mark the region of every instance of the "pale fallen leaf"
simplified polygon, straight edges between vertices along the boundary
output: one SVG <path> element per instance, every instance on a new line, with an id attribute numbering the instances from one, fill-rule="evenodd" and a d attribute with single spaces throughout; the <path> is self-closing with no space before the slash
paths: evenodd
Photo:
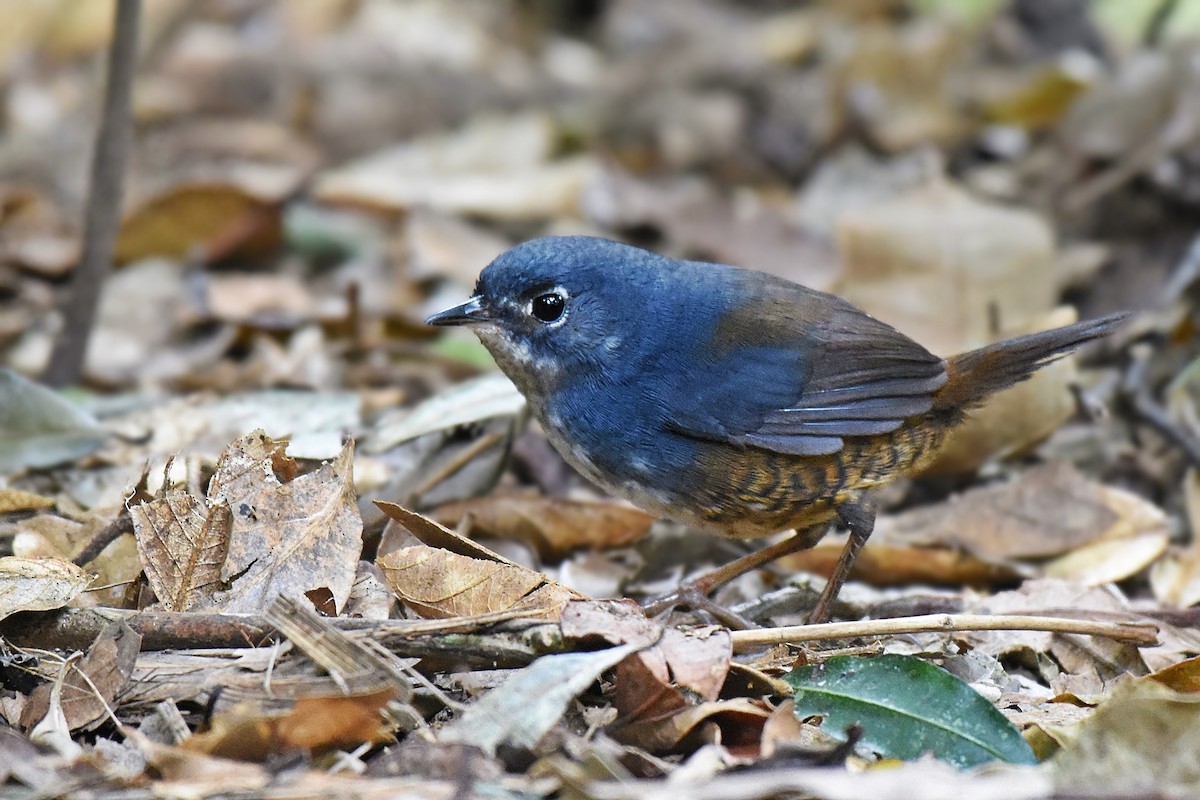
<path id="1" fill-rule="evenodd" d="M 47 467 L 71 461 L 94 451 L 108 438 L 108 433 L 94 417 L 52 390 L 30 380 L 7 368 L 0 368 L 0 474 L 27 468 Z"/>
<path id="2" fill-rule="evenodd" d="M 1068 555 L 1093 543 L 1142 540 L 1165 543 L 1167 520 L 1160 508 L 1128 492 L 1087 479 L 1067 462 L 1053 462 L 1023 471 L 1008 483 L 969 490 L 945 502 L 880 518 L 877 528 L 880 541 L 928 546 L 935 545 L 959 547 L 985 560 L 1003 563 L 1012 559 L 1036 559 Z M 1097 558 L 1084 556 L 1078 562 L 1063 561 L 1061 577 L 1071 577 Z M 1131 570 L 1110 579 L 1125 577 L 1148 564 L 1144 557 L 1124 565 Z M 1120 572 L 1121 565 L 1110 564 L 1107 573 Z M 1142 554 L 1143 543 L 1134 546 Z M 1093 573 L 1102 578 L 1103 570 Z M 1071 572 L 1071 563 L 1079 565 Z"/>
<path id="3" fill-rule="evenodd" d="M 1189 607 L 1200 603 L 1200 473 L 1191 468 L 1185 475 L 1183 483 L 1183 492 L 1188 522 L 1191 534 L 1189 546 L 1172 552 L 1156 563 L 1150 573 L 1152 589 L 1156 598 L 1163 603 L 1179 607 Z"/>
<path id="4" fill-rule="evenodd" d="M 1054 784 L 1063 792 L 1104 796 L 1152 796 L 1191 797 L 1200 792 L 1200 774 L 1194 767 L 1195 754 L 1200 748 L 1200 694 L 1177 692 L 1155 681 L 1132 681 L 1117 689 L 1079 728 L 1077 734 L 1050 763 Z"/>
<path id="5" fill-rule="evenodd" d="M 556 135 L 553 119 L 539 112 L 504 118 L 482 118 L 451 134 L 437 134 L 371 155 L 318 176 L 313 195 L 322 202 L 405 212 L 420 206 L 438 211 L 506 220 L 531 220 L 577 214 L 580 193 L 599 172 L 598 160 L 591 156 L 576 156 L 552 160 Z"/>
<path id="6" fill-rule="evenodd" d="M 21 611 L 49 610 L 63 607 L 92 582 L 93 577 L 78 566 L 68 561 L 57 558 L 26 559 L 13 556 L 0 557 L 0 619 Z"/>
<path id="7" fill-rule="evenodd" d="M 466 708 L 459 717 L 441 731 L 440 741 L 473 744 L 492 756 L 502 744 L 531 750 L 559 720 L 573 698 L 584 691 L 604 672 L 638 649 L 638 645 L 623 645 L 599 651 L 547 655 L 515 673 L 503 683 Z"/>
<path id="8" fill-rule="evenodd" d="M 21 511 L 33 511 L 52 507 L 56 504 L 54 499 L 36 493 L 8 487 L 0 487 L 0 515 Z"/>

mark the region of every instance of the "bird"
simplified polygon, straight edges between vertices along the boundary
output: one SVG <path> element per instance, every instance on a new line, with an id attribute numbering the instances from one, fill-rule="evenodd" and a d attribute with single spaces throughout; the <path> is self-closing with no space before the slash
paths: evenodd
<path id="1" fill-rule="evenodd" d="M 858 554 L 873 530 L 880 488 L 927 465 L 971 409 L 1081 345 L 1107 335 L 1128 315 L 1119 313 L 999 342 L 945 359 L 843 299 L 773 275 L 728 265 L 677 259 L 628 244 L 591 236 L 551 236 L 526 241 L 502 253 L 483 269 L 468 301 L 428 317 L 431 326 L 469 326 L 522 394 L 551 444 L 577 471 L 603 489 L 655 515 L 734 538 L 753 539 L 793 530 L 794 534 L 691 581 L 653 607 L 657 610 L 679 602 L 703 603 L 711 591 L 740 574 L 788 553 L 814 545 L 835 522 L 849 529 L 849 540 L 807 621 L 826 621 Z"/>

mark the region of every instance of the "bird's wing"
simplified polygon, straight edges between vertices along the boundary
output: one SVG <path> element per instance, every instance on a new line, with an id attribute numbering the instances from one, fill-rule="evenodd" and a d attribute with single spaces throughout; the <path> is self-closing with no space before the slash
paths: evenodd
<path id="1" fill-rule="evenodd" d="M 844 445 L 844 438 L 882 434 L 898 429 L 906 419 L 930 411 L 935 391 L 947 381 L 946 362 L 897 330 L 869 316 L 839 298 L 785 282 L 770 282 L 750 293 L 748 298 L 724 314 L 707 348 L 706 366 L 681 380 L 678 390 L 684 394 L 672 404 L 671 428 L 692 437 L 748 445 L 786 454 L 815 455 L 837 453 Z"/>

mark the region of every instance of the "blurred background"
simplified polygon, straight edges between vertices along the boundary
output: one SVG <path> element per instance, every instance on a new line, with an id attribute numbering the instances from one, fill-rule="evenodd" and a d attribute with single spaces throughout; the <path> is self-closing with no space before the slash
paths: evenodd
<path id="1" fill-rule="evenodd" d="M 212 460 L 234 435 L 260 425 L 293 441 L 293 456 L 332 459 L 346 434 L 359 438 L 358 493 L 431 508 L 485 494 L 498 479 L 562 496 L 588 492 L 535 433 L 521 435 L 521 407 L 494 380 L 449 387 L 495 369 L 470 333 L 427 330 L 426 314 L 465 299 L 479 270 L 513 242 L 548 233 L 588 233 L 631 241 L 663 252 L 765 270 L 846 297 L 945 355 L 1000 337 L 1123 308 L 1148 312 L 1096 352 L 1086 381 L 1069 364 L 1044 372 L 938 462 L 934 496 L 962 485 L 991 457 L 1024 453 L 1058 429 L 1046 453 L 1126 488 L 1165 513 L 1137 568 L 1162 556 L 1168 536 L 1187 539 L 1185 469 L 1200 456 L 1195 298 L 1200 286 L 1200 2 L 1161 0 L 916 1 L 518 0 L 145 0 L 136 57 L 130 150 L 113 268 L 104 283 L 82 373 L 70 395 L 81 417 L 40 422 L 35 444 L 1 462 L 7 473 L 69 463 L 72 471 L 42 474 L 41 492 L 68 492 L 81 510 L 116 506 L 145 464 L 182 450 Z M 3 0 L 0 12 L 0 364 L 32 379 L 42 375 L 64 321 L 59 309 L 77 265 L 113 15 L 112 2 Z M 611 592 L 606 566 L 574 585 Z M 542 556 L 572 549 L 538 540 Z M 364 499 L 369 531 L 382 516 Z M 923 499 L 898 488 L 893 505 Z"/>

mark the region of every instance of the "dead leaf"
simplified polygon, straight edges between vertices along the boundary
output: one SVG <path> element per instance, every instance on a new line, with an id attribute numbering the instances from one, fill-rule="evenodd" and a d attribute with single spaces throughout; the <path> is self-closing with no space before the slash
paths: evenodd
<path id="1" fill-rule="evenodd" d="M 51 498 L 36 493 L 8 487 L 0 487 L 0 515 L 21 511 L 31 511 L 55 507 L 55 500 Z"/>
<path id="2" fill-rule="evenodd" d="M 875 586 L 897 586 L 918 583 L 951 586 L 986 586 L 1009 585 L 1019 579 L 1022 573 L 1016 565 L 991 563 L 956 548 L 913 545 L 891 542 L 885 534 L 861 553 L 853 566 L 851 577 Z M 776 563 L 790 571 L 811 573 L 827 577 L 831 575 L 844 548 L 845 537 L 826 537 L 815 547 L 785 556 Z M 877 530 L 886 530 L 892 517 L 879 517 Z"/>
<path id="3" fill-rule="evenodd" d="M 209 504 L 227 504 L 233 516 L 228 553 L 221 576 L 231 587 L 217 599 L 221 610 L 233 613 L 251 613 L 263 610 L 280 594 L 299 594 L 324 587 L 331 591 L 340 610 L 348 599 L 362 545 L 362 524 L 352 478 L 353 442 L 347 442 L 338 458 L 313 472 L 288 480 L 295 463 L 283 455 L 282 446 L 259 431 L 235 441 L 221 458 L 209 489 Z"/>
<path id="4" fill-rule="evenodd" d="M 53 390 L 32 381 L 7 368 L 0 368 L 0 473 L 9 473 L 29 467 L 45 467 L 71 461 L 94 451 L 110 436 L 94 417 Z"/>
<path id="5" fill-rule="evenodd" d="M 548 580 L 544 575 L 518 565 L 474 558 L 423 544 L 399 549 L 380 558 L 377 563 L 392 589 L 404 604 L 424 617 L 441 618 L 471 615 L 517 608 L 542 608 L 550 615 L 556 615 L 563 604 L 580 596 Z"/>
<path id="6" fill-rule="evenodd" d="M 1191 537 L 1191 545 L 1171 552 L 1155 564 L 1151 572 L 1151 587 L 1155 596 L 1160 602 L 1178 607 L 1189 607 L 1200 603 L 1200 472 L 1191 468 L 1185 475 L 1183 482 L 1183 495 Z"/>
<path id="7" fill-rule="evenodd" d="M 0 619 L 21 611 L 49 610 L 63 607 L 92 582 L 93 577 L 80 567 L 68 561 L 57 558 L 28 559 L 12 556 L 0 557 Z"/>
<path id="8" fill-rule="evenodd" d="M 248 255 L 269 253 L 278 248 L 282 234 L 282 219 L 279 205 L 262 200 L 241 187 L 227 183 L 184 185 L 151 198 L 125 218 L 121 226 L 114 252 L 115 261 L 122 264 L 153 256 L 183 258 L 198 255 L 207 262 L 218 261 L 237 253 Z"/>
<path id="9" fill-rule="evenodd" d="M 230 542 L 232 517 L 227 506 L 221 504 L 210 507 L 182 488 L 165 488 L 161 496 L 130 508 L 140 557 L 150 586 L 161 603 L 168 611 L 188 611 L 214 607 L 216 594 L 224 587 L 221 574 Z"/>
<path id="10" fill-rule="evenodd" d="M 515 673 L 500 686 L 491 690 L 478 701 L 467 707 L 459 717 L 441 731 L 440 740 L 475 745 L 492 756 L 501 744 L 531 750 L 558 721 L 573 698 L 588 688 L 605 671 L 639 648 L 635 645 L 623 645 L 594 652 L 547 655 Z"/>
<path id="11" fill-rule="evenodd" d="M 63 683 L 62 692 L 62 710 L 70 730 L 82 728 L 105 717 L 115 700 L 129 683 L 141 645 L 141 636 L 121 620 L 107 625 L 99 634 L 84 657 L 74 664 Z M 21 715 L 21 723 L 27 730 L 44 718 L 50 706 L 52 686 L 48 683 L 37 686 Z"/>
<path id="12" fill-rule="evenodd" d="M 1150 795 L 1188 797 L 1200 792 L 1200 775 L 1194 768 L 1194 755 L 1200 747 L 1200 696 L 1193 693 L 1178 693 L 1155 681 L 1136 681 L 1119 688 L 1079 727 L 1077 735 L 1050 762 L 1051 773 L 1058 791 L 1106 796 L 1129 796 Z"/>
<path id="13" fill-rule="evenodd" d="M 1167 519 L 1156 506 L 1130 493 L 1089 480 L 1066 462 L 1051 463 L 1023 471 L 1008 483 L 969 490 L 946 502 L 880 518 L 877 528 L 881 541 L 960 547 L 987 561 L 1003 563 L 1014 558 L 1033 559 L 1067 555 L 1096 542 L 1123 542 L 1148 537 L 1165 545 Z M 1119 573 L 1113 580 L 1129 575 L 1120 568 L 1142 569 L 1149 561 L 1142 560 L 1113 565 L 1108 574 Z M 1069 572 L 1069 560 L 1060 569 Z"/>
<path id="14" fill-rule="evenodd" d="M 531 495 L 506 496 L 492 496 L 443 505 L 431 513 L 431 517 L 446 526 L 458 528 L 465 518 L 470 518 L 470 535 L 522 541 L 534 549 L 544 561 L 560 560 L 577 548 L 603 549 L 628 546 L 647 535 L 654 520 L 652 516 L 634 508 L 614 502 L 575 501 Z"/>
<path id="15" fill-rule="evenodd" d="M 619 741 L 640 747 L 654 753 L 667 753 L 692 750 L 704 742 L 717 742 L 737 756 L 755 757 L 759 755 L 762 732 L 771 713 L 765 702 L 743 698 L 735 698 L 730 700 L 702 703 L 687 707 L 662 719 L 644 719 L 612 729 L 611 735 Z"/>
<path id="16" fill-rule="evenodd" d="M 1188 693 L 1200 692 L 1200 656 L 1196 656 L 1174 664 L 1150 674 L 1144 679 L 1157 682 L 1177 692 Z"/>
<path id="17" fill-rule="evenodd" d="M 181 746 L 184 750 L 243 761 L 263 761 L 270 756 L 298 749 L 313 753 L 336 749 L 350 749 L 364 743 L 380 743 L 390 740 L 382 716 L 383 707 L 396 695 L 391 688 L 364 694 L 302 697 L 297 699 L 291 710 L 284 715 L 264 716 L 255 706 L 245 706 L 215 717 L 210 731 L 190 737 Z"/>

